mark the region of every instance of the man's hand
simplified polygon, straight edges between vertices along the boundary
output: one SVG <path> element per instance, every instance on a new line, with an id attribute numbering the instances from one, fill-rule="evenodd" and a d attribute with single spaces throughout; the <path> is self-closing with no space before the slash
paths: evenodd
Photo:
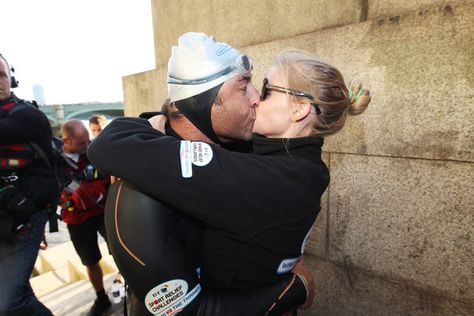
<path id="1" fill-rule="evenodd" d="M 40 249 L 42 250 L 46 250 L 48 246 L 48 244 L 45 234 L 43 234 L 42 240 L 39 246 Z"/>
<path id="2" fill-rule="evenodd" d="M 296 266 L 293 268 L 292 272 L 296 274 L 297 276 L 301 278 L 301 279 L 305 285 L 307 290 L 307 298 L 304 304 L 300 306 L 299 307 L 299 308 L 304 309 L 309 309 L 313 303 L 315 290 L 315 285 L 313 276 L 311 272 L 304 264 L 303 257 L 298 261 L 298 262 Z"/>
<path id="3" fill-rule="evenodd" d="M 110 176 L 110 183 L 113 184 L 116 182 L 121 181 L 121 178 L 120 178 L 116 176 Z"/>
<path id="4" fill-rule="evenodd" d="M 165 124 L 167 120 L 167 118 L 163 115 L 157 115 L 155 116 L 154 116 L 149 119 L 148 120 L 152 127 L 163 133 L 165 133 Z"/>

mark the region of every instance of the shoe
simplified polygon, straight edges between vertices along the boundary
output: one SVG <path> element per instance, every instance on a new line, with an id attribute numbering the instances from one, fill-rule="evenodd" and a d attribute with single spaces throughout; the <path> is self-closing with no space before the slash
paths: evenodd
<path id="1" fill-rule="evenodd" d="M 108 297 L 104 297 L 106 298 L 96 298 L 91 308 L 87 314 L 87 316 L 98 316 L 100 315 L 105 311 L 110 308 L 111 304 L 111 302 Z"/>

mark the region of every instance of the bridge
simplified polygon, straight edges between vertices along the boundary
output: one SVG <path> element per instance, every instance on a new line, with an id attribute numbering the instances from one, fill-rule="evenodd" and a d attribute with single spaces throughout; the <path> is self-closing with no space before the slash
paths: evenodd
<path id="1" fill-rule="evenodd" d="M 52 127 L 56 129 L 60 127 L 62 123 L 70 119 L 87 120 L 90 116 L 98 114 L 103 114 L 109 119 L 122 116 L 124 115 L 123 102 L 105 103 L 90 103 L 47 105 L 40 105 L 39 109 L 46 114 Z"/>

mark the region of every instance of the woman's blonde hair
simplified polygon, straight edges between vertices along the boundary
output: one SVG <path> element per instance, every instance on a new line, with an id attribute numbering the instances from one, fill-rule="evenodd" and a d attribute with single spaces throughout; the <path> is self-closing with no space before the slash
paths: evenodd
<path id="1" fill-rule="evenodd" d="M 279 70 L 287 88 L 307 93 L 314 97 L 314 102 L 319 108 L 320 114 L 316 116 L 316 120 L 312 128 L 312 135 L 320 136 L 324 136 L 336 133 L 344 126 L 346 119 L 348 113 L 354 115 L 362 113 L 367 107 L 371 99 L 370 91 L 364 88 L 361 82 L 357 81 L 353 81 L 350 85 L 350 91 L 346 86 L 342 75 L 336 68 L 320 60 L 313 55 L 305 51 L 297 49 L 287 49 L 280 52 L 274 60 L 271 69 L 275 69 Z M 298 99 L 302 97 L 294 97 Z"/>

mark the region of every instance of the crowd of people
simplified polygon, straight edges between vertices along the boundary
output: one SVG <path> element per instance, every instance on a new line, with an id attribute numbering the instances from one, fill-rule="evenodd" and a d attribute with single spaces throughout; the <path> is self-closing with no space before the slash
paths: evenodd
<path id="1" fill-rule="evenodd" d="M 46 116 L 32 104 L 16 97 L 11 91 L 15 82 L 6 59 L 0 56 L 0 136 L 1 162 L 0 181 L 0 315 L 52 315 L 34 294 L 28 281 L 39 249 L 45 245 L 44 228 L 48 210 L 55 201 L 60 205 L 61 220 L 65 222 L 73 245 L 87 272 L 96 296 L 88 315 L 102 315 L 112 305 L 104 288 L 97 235 L 103 236 L 120 271 L 129 286 L 131 300 L 130 315 L 296 315 L 298 308 L 310 308 L 315 294 L 313 275 L 302 258 L 320 208 L 320 199 L 329 183 L 329 170 L 321 158 L 324 137 L 342 130 L 348 114 L 361 114 L 370 103 L 370 92 L 356 79 L 348 87 L 338 69 L 303 50 L 287 49 L 278 53 L 266 74 L 261 91 L 257 91 L 252 82 L 252 59 L 238 50 L 205 34 L 191 32 L 182 35 L 173 49 L 168 64 L 168 98 L 159 112 L 147 112 L 137 118 L 118 118 L 109 123 L 104 115 L 95 115 L 88 120 L 93 142 L 86 127 L 81 121 L 72 119 L 61 126 L 62 159 L 70 180 L 59 189 L 47 161 L 38 155 L 37 146 L 50 153 L 53 137 Z"/>

